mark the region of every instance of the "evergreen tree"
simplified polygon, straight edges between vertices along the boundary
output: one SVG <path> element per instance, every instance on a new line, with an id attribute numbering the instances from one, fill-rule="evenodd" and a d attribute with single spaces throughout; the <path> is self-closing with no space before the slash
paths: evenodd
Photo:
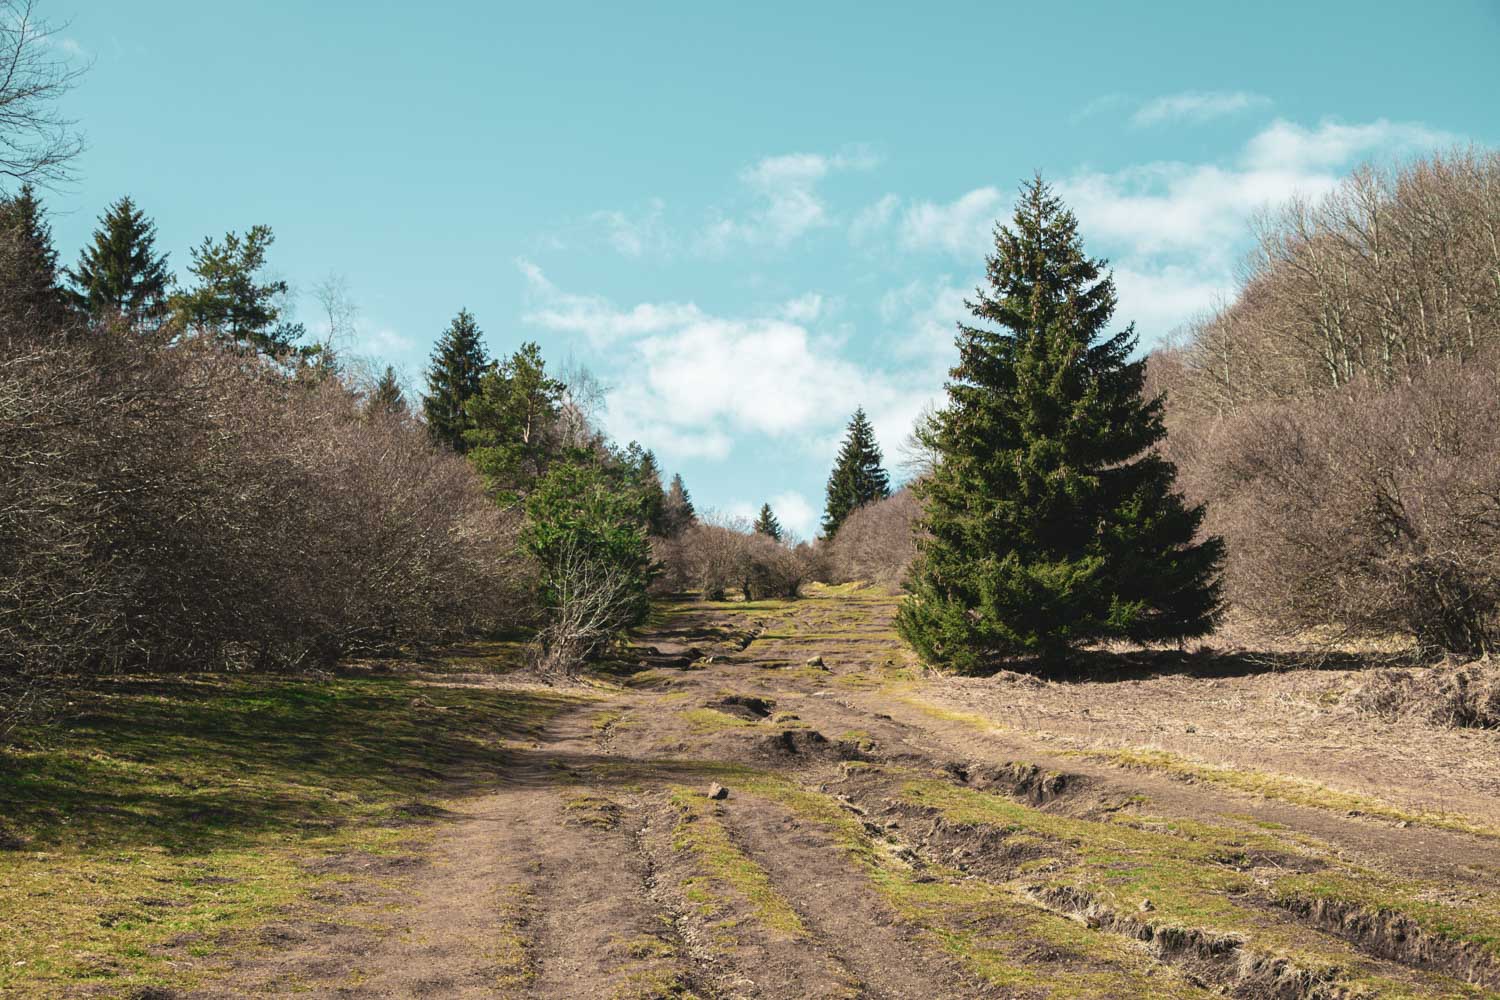
<path id="1" fill-rule="evenodd" d="M 528 342 L 502 363 L 491 367 L 481 376 L 479 392 L 465 402 L 469 428 L 463 433 L 471 460 L 494 490 L 518 495 L 526 493 L 544 473 L 557 452 L 555 430 L 566 386 L 548 375 L 538 344 Z"/>
<path id="2" fill-rule="evenodd" d="M 826 508 L 822 528 L 825 538 L 832 538 L 849 514 L 869 502 L 886 498 L 890 495 L 889 476 L 882 466 L 882 455 L 871 426 L 861 406 L 853 416 L 826 488 Z"/>
<path id="3" fill-rule="evenodd" d="M 365 400 L 366 414 L 390 417 L 402 417 L 408 413 L 408 407 L 402 387 L 393 367 L 388 364 Z"/>
<path id="4" fill-rule="evenodd" d="M 462 308 L 441 336 L 434 349 L 427 375 L 427 393 L 423 400 L 423 411 L 430 434 L 436 442 L 462 454 L 468 449 L 464 434 L 472 425 L 469 413 L 470 402 L 480 394 L 482 378 L 491 365 L 481 342 L 481 332 L 473 315 Z"/>
<path id="5" fill-rule="evenodd" d="M 777 542 L 781 542 L 783 538 L 782 528 L 768 503 L 764 503 L 754 524 L 754 531 L 760 534 L 768 536 Z"/>
<path id="6" fill-rule="evenodd" d="M 919 555 L 897 625 L 923 659 L 963 670 L 980 669 L 999 655 L 1056 655 L 1077 644 L 1113 638 L 1140 642 L 1200 636 L 1212 628 L 1220 607 L 1218 572 L 1224 550 L 1220 540 L 1193 541 L 1204 515 L 1201 507 L 1189 508 L 1174 490 L 1175 470 L 1154 448 L 1163 439 L 1162 399 L 1142 399 L 1145 361 L 1129 359 L 1136 343 L 1133 325 L 1111 336 L 1104 332 L 1117 304 L 1112 277 L 1084 253 L 1075 220 L 1039 177 L 1025 187 L 1011 227 L 996 227 L 996 251 L 988 260 L 988 283 L 968 306 L 977 318 L 1000 329 L 959 325 L 959 362 L 947 386 L 948 403 L 924 433 L 941 460 L 916 489 L 924 504 Z"/>
<path id="7" fill-rule="evenodd" d="M 289 291 L 285 280 L 264 280 L 259 276 L 266 263 L 266 252 L 275 239 L 270 226 L 256 225 L 242 237 L 231 231 L 219 242 L 207 236 L 199 246 L 191 249 L 189 271 L 197 280 L 195 285 L 171 298 L 171 308 L 177 323 L 213 334 L 238 347 L 253 350 L 273 359 L 285 359 L 297 353 L 296 342 L 306 334 L 303 324 L 284 322 L 278 300 Z"/>
<path id="8" fill-rule="evenodd" d="M 168 289 L 172 279 L 167 267 L 167 255 L 155 252 L 156 226 L 126 195 L 113 204 L 100 219 L 91 244 L 82 251 L 76 267 L 65 272 L 71 286 L 70 297 L 75 307 L 93 318 L 120 318 L 133 329 L 152 329 L 166 316 Z"/>
<path id="9" fill-rule="evenodd" d="M 685 486 L 680 474 L 674 474 L 666 496 L 664 511 L 664 533 L 666 537 L 676 537 L 696 523 L 696 513 L 690 495 Z"/>
<path id="10" fill-rule="evenodd" d="M 58 283 L 57 253 L 53 245 L 52 232 L 43 207 L 30 184 L 24 184 L 19 193 L 0 201 L 0 294 L 0 309 L 9 319 L 45 330 L 52 330 L 60 324 L 66 313 L 65 295 Z"/>
<path id="11" fill-rule="evenodd" d="M 668 529 L 667 508 L 667 496 L 661 481 L 661 472 L 653 451 L 643 450 L 634 466 L 634 478 L 636 486 L 641 495 L 645 520 L 649 534 L 658 537 L 666 537 Z"/>

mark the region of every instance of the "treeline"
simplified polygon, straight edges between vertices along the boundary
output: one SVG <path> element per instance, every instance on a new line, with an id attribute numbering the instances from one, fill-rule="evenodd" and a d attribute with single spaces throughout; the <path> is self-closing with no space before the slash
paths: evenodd
<path id="1" fill-rule="evenodd" d="M 1477 654 L 1493 650 L 1500 635 L 1500 154 L 1470 150 L 1440 155 L 1396 169 L 1360 169 L 1322 202 L 1293 202 L 1263 221 L 1245 285 L 1236 299 L 1192 327 L 1184 341 L 1152 356 L 1152 390 L 1167 393 L 1168 456 L 1182 468 L 1184 488 L 1208 508 L 1207 528 L 1227 541 L 1226 595 L 1264 630 L 1369 637 L 1408 634 L 1427 652 Z"/>

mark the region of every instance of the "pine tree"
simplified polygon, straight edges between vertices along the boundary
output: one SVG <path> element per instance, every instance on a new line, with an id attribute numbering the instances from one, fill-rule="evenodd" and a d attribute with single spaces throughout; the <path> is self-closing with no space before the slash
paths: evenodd
<path id="1" fill-rule="evenodd" d="M 269 226 L 255 225 L 242 237 L 231 231 L 219 242 L 207 236 L 199 246 L 191 249 L 189 271 L 197 280 L 194 286 L 172 297 L 171 308 L 177 323 L 215 335 L 227 343 L 243 349 L 257 351 L 269 358 L 285 359 L 299 353 L 295 343 L 306 334 L 303 324 L 283 321 L 279 301 L 289 290 L 285 280 L 263 280 L 260 275 L 275 236 Z"/>
<path id="2" fill-rule="evenodd" d="M 769 503 L 764 503 L 754 524 L 754 532 L 767 536 L 780 543 L 783 539 L 782 527 L 775 516 Z"/>
<path id="3" fill-rule="evenodd" d="M 849 514 L 867 503 L 888 497 L 890 493 L 888 473 L 882 468 L 882 455 L 871 426 L 861 406 L 853 416 L 826 488 L 826 508 L 822 528 L 825 538 L 832 538 Z"/>
<path id="4" fill-rule="evenodd" d="M 977 318 L 1000 329 L 959 325 L 959 362 L 947 386 L 947 403 L 925 434 L 941 459 L 929 477 L 915 487 L 924 504 L 919 555 L 898 620 L 899 630 L 925 660 L 972 672 L 1005 655 L 1055 656 L 1078 644 L 1109 639 L 1143 642 L 1200 636 L 1212 628 L 1220 607 L 1218 572 L 1224 550 L 1220 539 L 1194 540 L 1204 514 L 1174 491 L 1175 469 L 1154 448 L 1163 439 L 1162 399 L 1142 399 L 1145 360 L 1129 360 L 1136 344 L 1133 325 L 1111 336 L 1104 332 L 1117 304 L 1113 278 L 1084 253 L 1075 219 L 1039 177 L 1024 187 L 1011 227 L 997 226 L 995 252 L 988 260 L 988 283 L 968 306 Z"/>
<path id="5" fill-rule="evenodd" d="M 555 431 L 565 389 L 564 384 L 548 375 L 538 344 L 527 342 L 509 358 L 483 372 L 479 393 L 465 401 L 469 429 L 464 432 L 469 458 L 495 491 L 521 496 L 543 476 L 557 452 Z"/>
<path id="6" fill-rule="evenodd" d="M 156 225 L 126 195 L 114 203 L 100 219 L 91 244 L 82 251 L 77 266 L 65 272 L 71 286 L 70 298 L 77 309 L 94 318 L 120 318 L 134 330 L 153 329 L 166 315 L 168 290 L 171 280 L 166 255 L 155 252 Z"/>
<path id="7" fill-rule="evenodd" d="M 403 417 L 408 413 L 408 407 L 402 387 L 393 367 L 388 364 L 379 379 L 369 393 L 365 402 L 366 413 L 390 418 Z"/>
<path id="8" fill-rule="evenodd" d="M 66 299 L 58 281 L 57 253 L 53 245 L 52 232 L 43 207 L 30 184 L 24 184 L 19 193 L 0 201 L 0 279 L 0 310 L 10 320 L 48 331 L 55 329 L 66 316 Z"/>
<path id="9" fill-rule="evenodd" d="M 664 534 L 668 537 L 677 537 L 697 522 L 696 513 L 690 495 L 685 486 L 680 474 L 674 474 L 666 498 L 664 514 Z"/>
<path id="10" fill-rule="evenodd" d="M 430 434 L 435 441 L 459 453 L 468 450 L 464 434 L 472 425 L 469 413 L 470 402 L 480 394 L 482 376 L 492 367 L 481 341 L 481 332 L 472 314 L 463 308 L 443 333 L 434 349 L 427 375 L 427 393 L 423 400 L 423 411 Z"/>

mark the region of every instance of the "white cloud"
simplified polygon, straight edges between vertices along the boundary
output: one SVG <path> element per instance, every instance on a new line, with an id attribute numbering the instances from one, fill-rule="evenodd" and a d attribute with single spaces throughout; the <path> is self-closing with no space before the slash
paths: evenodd
<path id="1" fill-rule="evenodd" d="M 1146 102 L 1139 107 L 1130 119 L 1136 126 L 1148 126 L 1177 121 L 1200 122 L 1270 105 L 1270 99 L 1262 95 L 1243 91 L 1229 92 L 1206 92 L 1196 91 L 1163 96 Z"/>
<path id="2" fill-rule="evenodd" d="M 799 153 L 767 157 L 740 172 L 740 180 L 758 200 L 760 206 L 743 219 L 724 217 L 710 224 L 702 239 L 706 248 L 718 252 L 737 242 L 785 246 L 809 231 L 829 224 L 828 210 L 817 189 L 818 183 L 834 172 L 871 170 L 878 161 L 870 152 L 857 149 L 832 155 Z"/>
<path id="3" fill-rule="evenodd" d="M 1398 155 L 1428 150 L 1458 143 L 1462 137 L 1414 123 L 1393 122 L 1383 118 L 1370 123 L 1350 125 L 1327 121 L 1312 129 L 1279 118 L 1251 140 L 1246 150 L 1245 161 L 1253 170 L 1304 170 L 1346 167 L 1356 160 L 1373 155 Z"/>
<path id="4" fill-rule="evenodd" d="M 643 303 L 627 311 L 620 311 L 603 298 L 563 292 L 549 280 L 537 265 L 523 259 L 516 262 L 527 281 L 530 307 L 523 317 L 524 321 L 548 330 L 582 334 L 600 346 L 620 339 L 658 332 L 702 318 L 702 312 L 693 303 Z"/>
<path id="5" fill-rule="evenodd" d="M 994 223 L 1005 212 L 1007 200 L 997 188 L 988 186 L 973 190 L 946 204 L 922 201 L 908 207 L 901 220 L 901 242 L 909 249 L 942 249 L 959 256 L 970 256 L 988 245 Z"/>
<path id="6" fill-rule="evenodd" d="M 779 311 L 781 318 L 792 322 L 803 323 L 815 322 L 824 314 L 826 307 L 825 299 L 820 293 L 810 292 L 782 304 Z"/>

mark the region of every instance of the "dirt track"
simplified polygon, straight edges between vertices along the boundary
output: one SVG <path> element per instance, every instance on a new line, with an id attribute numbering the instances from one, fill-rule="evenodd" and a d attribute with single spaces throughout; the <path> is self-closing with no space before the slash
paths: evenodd
<path id="1" fill-rule="evenodd" d="M 1388 774 L 1390 814 L 1318 804 L 1315 786 L 1264 796 L 1168 767 L 1123 768 L 1061 725 L 1019 726 L 992 702 L 1008 682 L 920 681 L 890 629 L 893 599 L 872 591 L 823 590 L 796 604 L 677 606 L 641 641 L 643 666 L 594 702 L 558 717 L 540 742 L 513 746 L 512 766 L 437 818 L 404 858 L 331 857 L 320 862 L 348 876 L 269 934 L 203 997 L 298 994 L 336 997 L 1239 997 L 1500 996 L 1500 839 L 1443 817 L 1395 818 L 1421 791 Z M 1284 773 L 1315 775 L 1316 754 Z M 1108 685 L 1091 685 L 1097 706 L 1112 701 Z M 721 801 L 705 794 L 715 782 L 729 790 Z"/>

